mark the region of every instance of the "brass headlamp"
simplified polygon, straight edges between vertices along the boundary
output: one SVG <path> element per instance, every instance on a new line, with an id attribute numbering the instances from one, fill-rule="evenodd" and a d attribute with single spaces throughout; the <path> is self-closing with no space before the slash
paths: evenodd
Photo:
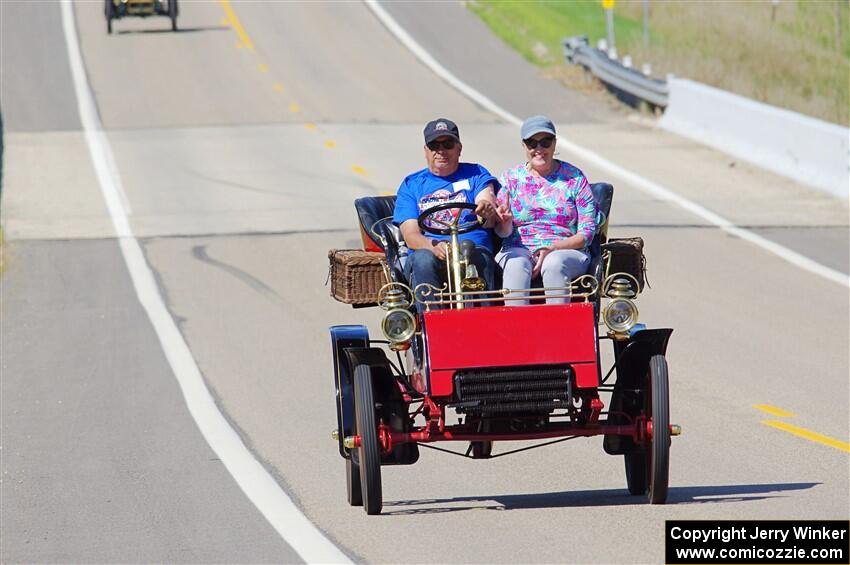
<path id="1" fill-rule="evenodd" d="M 386 311 L 381 321 L 381 331 L 390 343 L 390 349 L 396 351 L 405 350 L 409 348 L 411 340 L 416 331 L 416 319 L 409 310 L 411 302 L 412 293 L 408 287 L 400 283 L 389 283 L 381 288 L 378 294 L 380 307 Z"/>
<path id="2" fill-rule="evenodd" d="M 629 281 L 629 275 L 622 273 L 617 273 L 607 279 L 603 287 L 603 294 L 611 299 L 602 312 L 603 321 L 610 330 L 609 334 L 613 337 L 624 337 L 638 321 L 639 312 L 632 299 L 636 296 L 637 281 Z"/>

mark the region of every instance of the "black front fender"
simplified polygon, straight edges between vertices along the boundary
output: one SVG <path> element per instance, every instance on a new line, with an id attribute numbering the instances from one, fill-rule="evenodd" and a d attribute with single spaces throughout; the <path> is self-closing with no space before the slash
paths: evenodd
<path id="1" fill-rule="evenodd" d="M 354 433 L 355 425 L 353 375 L 351 365 L 345 353 L 346 349 L 368 347 L 369 341 L 368 329 L 361 325 L 339 325 L 330 328 L 332 350 L 334 366 L 334 381 L 336 401 L 338 439 L 340 455 L 346 458 L 350 457 L 348 450 L 343 445 L 343 438 Z"/>
<path id="2" fill-rule="evenodd" d="M 626 425 L 635 417 L 639 415 L 644 405 L 645 384 L 651 357 L 657 354 L 665 354 L 673 330 L 668 328 L 646 329 L 635 332 L 628 341 L 614 341 L 614 347 L 617 378 L 610 403 L 608 422 L 619 425 Z M 603 446 L 606 452 L 613 455 L 635 452 L 641 449 L 631 437 L 625 436 L 606 435 L 603 441 Z"/>

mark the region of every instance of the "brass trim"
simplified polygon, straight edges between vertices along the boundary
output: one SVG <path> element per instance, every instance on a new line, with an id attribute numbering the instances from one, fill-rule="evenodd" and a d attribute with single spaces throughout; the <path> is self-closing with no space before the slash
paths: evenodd
<path id="1" fill-rule="evenodd" d="M 470 304 L 502 300 L 506 301 L 525 300 L 540 298 L 564 298 L 568 299 L 579 298 L 586 302 L 596 296 L 599 287 L 597 279 L 591 275 L 586 274 L 573 280 L 569 286 L 520 289 L 504 289 L 454 292 L 449 290 L 446 284 L 439 288 L 427 283 L 422 283 L 414 288 L 414 296 L 417 302 L 421 304 L 428 310 L 435 306 Z M 559 291 L 547 296 L 546 291 Z M 432 295 L 436 300 L 425 300 Z M 508 296 L 515 293 L 522 293 L 515 296 Z"/>
<path id="2" fill-rule="evenodd" d="M 382 235 L 378 233 L 375 229 L 380 223 L 393 219 L 393 216 L 387 216 L 376 221 L 371 225 L 369 229 L 370 233 L 376 237 L 382 244 L 385 250 L 388 244 L 387 240 Z"/>
<path id="3" fill-rule="evenodd" d="M 388 282 L 379 289 L 376 301 L 382 309 L 387 310 L 397 308 L 406 308 L 413 303 L 414 292 L 408 285 L 398 282 Z"/>
<path id="4" fill-rule="evenodd" d="M 626 298 L 633 299 L 638 295 L 640 286 L 637 280 L 633 275 L 623 272 L 618 272 L 610 275 L 605 278 L 602 287 L 602 294 L 607 297 L 612 298 Z"/>

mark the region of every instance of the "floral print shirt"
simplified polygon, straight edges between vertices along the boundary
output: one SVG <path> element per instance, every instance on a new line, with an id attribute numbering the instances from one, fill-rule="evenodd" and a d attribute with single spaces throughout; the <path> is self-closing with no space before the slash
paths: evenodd
<path id="1" fill-rule="evenodd" d="M 523 165 L 508 169 L 499 179 L 502 187 L 497 196 L 499 206 L 508 202 L 513 215 L 514 230 L 503 242 L 503 247 L 525 247 L 532 250 L 551 245 L 558 240 L 565 239 L 578 233 L 583 234 L 586 242 L 585 249 L 590 245 L 597 228 L 597 208 L 588 182 L 580 170 L 566 162 L 560 161 L 558 169 L 546 177 L 535 176 Z"/>

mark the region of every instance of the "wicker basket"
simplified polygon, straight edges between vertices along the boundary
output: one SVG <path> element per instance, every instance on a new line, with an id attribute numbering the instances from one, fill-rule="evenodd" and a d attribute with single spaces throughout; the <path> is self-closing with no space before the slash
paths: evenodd
<path id="1" fill-rule="evenodd" d="M 331 295 L 338 301 L 348 304 L 357 305 L 365 305 L 376 304 L 378 292 L 386 282 L 382 266 L 382 262 L 385 257 L 383 253 L 370 252 L 359 250 L 339 250 L 333 249 L 328 252 L 330 264 Z"/>

